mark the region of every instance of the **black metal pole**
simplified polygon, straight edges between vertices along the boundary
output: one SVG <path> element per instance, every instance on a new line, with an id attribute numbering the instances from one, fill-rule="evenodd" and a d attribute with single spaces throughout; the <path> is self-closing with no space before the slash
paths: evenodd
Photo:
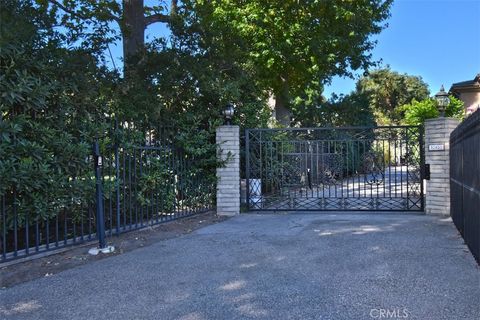
<path id="1" fill-rule="evenodd" d="M 424 167 L 425 169 L 425 159 L 424 136 L 424 132 L 425 128 L 424 125 L 422 125 L 418 127 L 419 133 L 418 141 L 419 145 L 420 155 L 420 168 Z M 427 177 L 425 175 L 427 172 L 423 171 L 425 170 L 420 170 L 420 190 L 421 196 L 420 207 L 420 211 L 425 211 L 424 181 Z M 430 170 L 428 170 L 428 180 L 430 179 Z"/>
<path id="2" fill-rule="evenodd" d="M 117 140 L 115 140 L 114 148 L 115 154 L 115 164 L 116 186 L 116 233 L 119 234 L 120 226 L 121 225 L 120 208 L 121 203 L 120 202 L 120 183 L 124 183 L 124 181 L 120 181 L 120 169 L 119 148 L 119 144 Z M 115 122 L 115 134 L 117 134 L 118 130 L 118 120 L 116 117 Z"/>
<path id="3" fill-rule="evenodd" d="M 250 137 L 250 133 L 249 129 L 245 129 L 245 160 L 246 188 L 246 198 L 247 208 L 251 210 L 250 203 Z"/>
<path id="4" fill-rule="evenodd" d="M 99 145 L 97 139 L 93 145 L 94 164 L 96 185 L 96 220 L 97 234 L 99 242 L 99 248 L 101 249 L 106 248 L 105 233 L 104 215 L 103 196 L 103 192 L 101 176 L 102 158 L 100 154 Z"/>
<path id="5" fill-rule="evenodd" d="M 309 168 L 307 168 L 307 172 L 308 184 L 310 190 L 312 190 L 312 186 L 311 173 L 311 169 Z M 343 189 L 342 187 L 342 191 L 343 193 Z"/>

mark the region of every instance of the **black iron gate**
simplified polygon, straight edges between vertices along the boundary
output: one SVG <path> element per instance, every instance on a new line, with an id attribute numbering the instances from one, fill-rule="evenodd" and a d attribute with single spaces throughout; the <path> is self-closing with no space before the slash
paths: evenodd
<path id="1" fill-rule="evenodd" d="M 416 126 L 390 126 L 386 127 L 303 128 L 267 129 L 247 129 L 245 141 L 246 152 L 247 203 L 249 210 L 275 211 L 280 210 L 319 211 L 326 210 L 369 210 L 392 211 L 423 211 L 424 204 L 423 195 L 423 128 Z"/>

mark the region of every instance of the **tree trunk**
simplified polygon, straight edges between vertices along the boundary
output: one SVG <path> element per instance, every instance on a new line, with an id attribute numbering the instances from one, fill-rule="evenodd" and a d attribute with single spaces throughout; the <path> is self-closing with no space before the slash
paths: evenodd
<path id="1" fill-rule="evenodd" d="M 288 107 L 288 99 L 282 95 L 281 94 L 279 95 L 275 95 L 275 117 L 277 121 L 281 124 L 285 126 L 290 126 L 291 122 L 291 113 Z"/>
<path id="2" fill-rule="evenodd" d="M 281 89 L 274 93 L 275 99 L 275 117 L 277 121 L 281 124 L 285 126 L 290 126 L 291 122 L 291 118 L 292 114 L 289 108 L 289 93 L 288 84 L 286 78 L 281 78 L 282 85 Z"/>
<path id="3" fill-rule="evenodd" d="M 144 38 L 145 34 L 146 22 L 144 14 L 144 0 L 123 0 L 123 23 L 122 34 L 123 42 L 124 64 L 124 72 L 126 76 L 129 71 L 133 69 L 138 61 L 139 55 L 144 50 L 145 40 Z"/>

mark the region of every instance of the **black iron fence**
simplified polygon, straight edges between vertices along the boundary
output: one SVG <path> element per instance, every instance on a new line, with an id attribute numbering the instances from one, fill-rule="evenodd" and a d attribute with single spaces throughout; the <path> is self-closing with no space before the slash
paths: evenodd
<path id="1" fill-rule="evenodd" d="M 450 179 L 451 201 L 451 214 L 453 221 L 475 258 L 480 264 L 480 155 L 480 110 L 478 110 L 470 116 L 453 131 L 450 137 Z"/>
<path id="2" fill-rule="evenodd" d="M 21 179 L 0 192 L 0 262 L 40 253 L 88 241 L 97 240 L 102 244 L 103 236 L 111 236 L 203 212 L 213 209 L 215 193 L 214 166 L 205 166 L 175 141 L 176 132 L 170 129 L 153 129 L 136 136 L 128 125 L 117 123 L 115 127 L 93 144 L 92 156 L 86 159 L 72 159 L 72 171 L 69 177 L 60 181 L 63 192 L 49 193 L 36 190 L 32 197 L 25 188 L 21 188 Z M 83 162 L 82 170 L 75 166 L 74 162 Z M 42 201 L 34 202 L 37 197 L 42 197 Z"/>

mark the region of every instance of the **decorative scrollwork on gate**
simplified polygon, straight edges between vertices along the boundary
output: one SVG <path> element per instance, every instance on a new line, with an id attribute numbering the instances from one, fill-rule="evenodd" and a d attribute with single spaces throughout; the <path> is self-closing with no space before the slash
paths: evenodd
<path id="1" fill-rule="evenodd" d="M 391 127 L 306 128 L 266 129 L 248 129 L 246 144 L 246 177 L 251 182 L 247 189 L 250 209 L 261 210 L 410 210 L 414 211 L 423 210 L 423 197 L 422 178 L 420 170 L 423 160 L 422 128 L 414 126 L 393 126 Z"/>
<path id="2" fill-rule="evenodd" d="M 343 163 L 341 155 L 337 154 L 327 154 L 329 155 L 324 155 L 322 163 L 318 169 L 318 179 L 319 183 L 326 185 L 331 185 L 336 184 L 341 176 L 343 168 Z"/>
<path id="3" fill-rule="evenodd" d="M 362 166 L 362 170 L 364 174 L 364 179 L 365 183 L 371 185 L 375 184 L 376 185 L 384 183 L 385 179 L 385 169 L 383 163 L 383 158 L 378 156 L 375 152 L 371 151 L 370 152 L 366 152 L 363 156 Z"/>

